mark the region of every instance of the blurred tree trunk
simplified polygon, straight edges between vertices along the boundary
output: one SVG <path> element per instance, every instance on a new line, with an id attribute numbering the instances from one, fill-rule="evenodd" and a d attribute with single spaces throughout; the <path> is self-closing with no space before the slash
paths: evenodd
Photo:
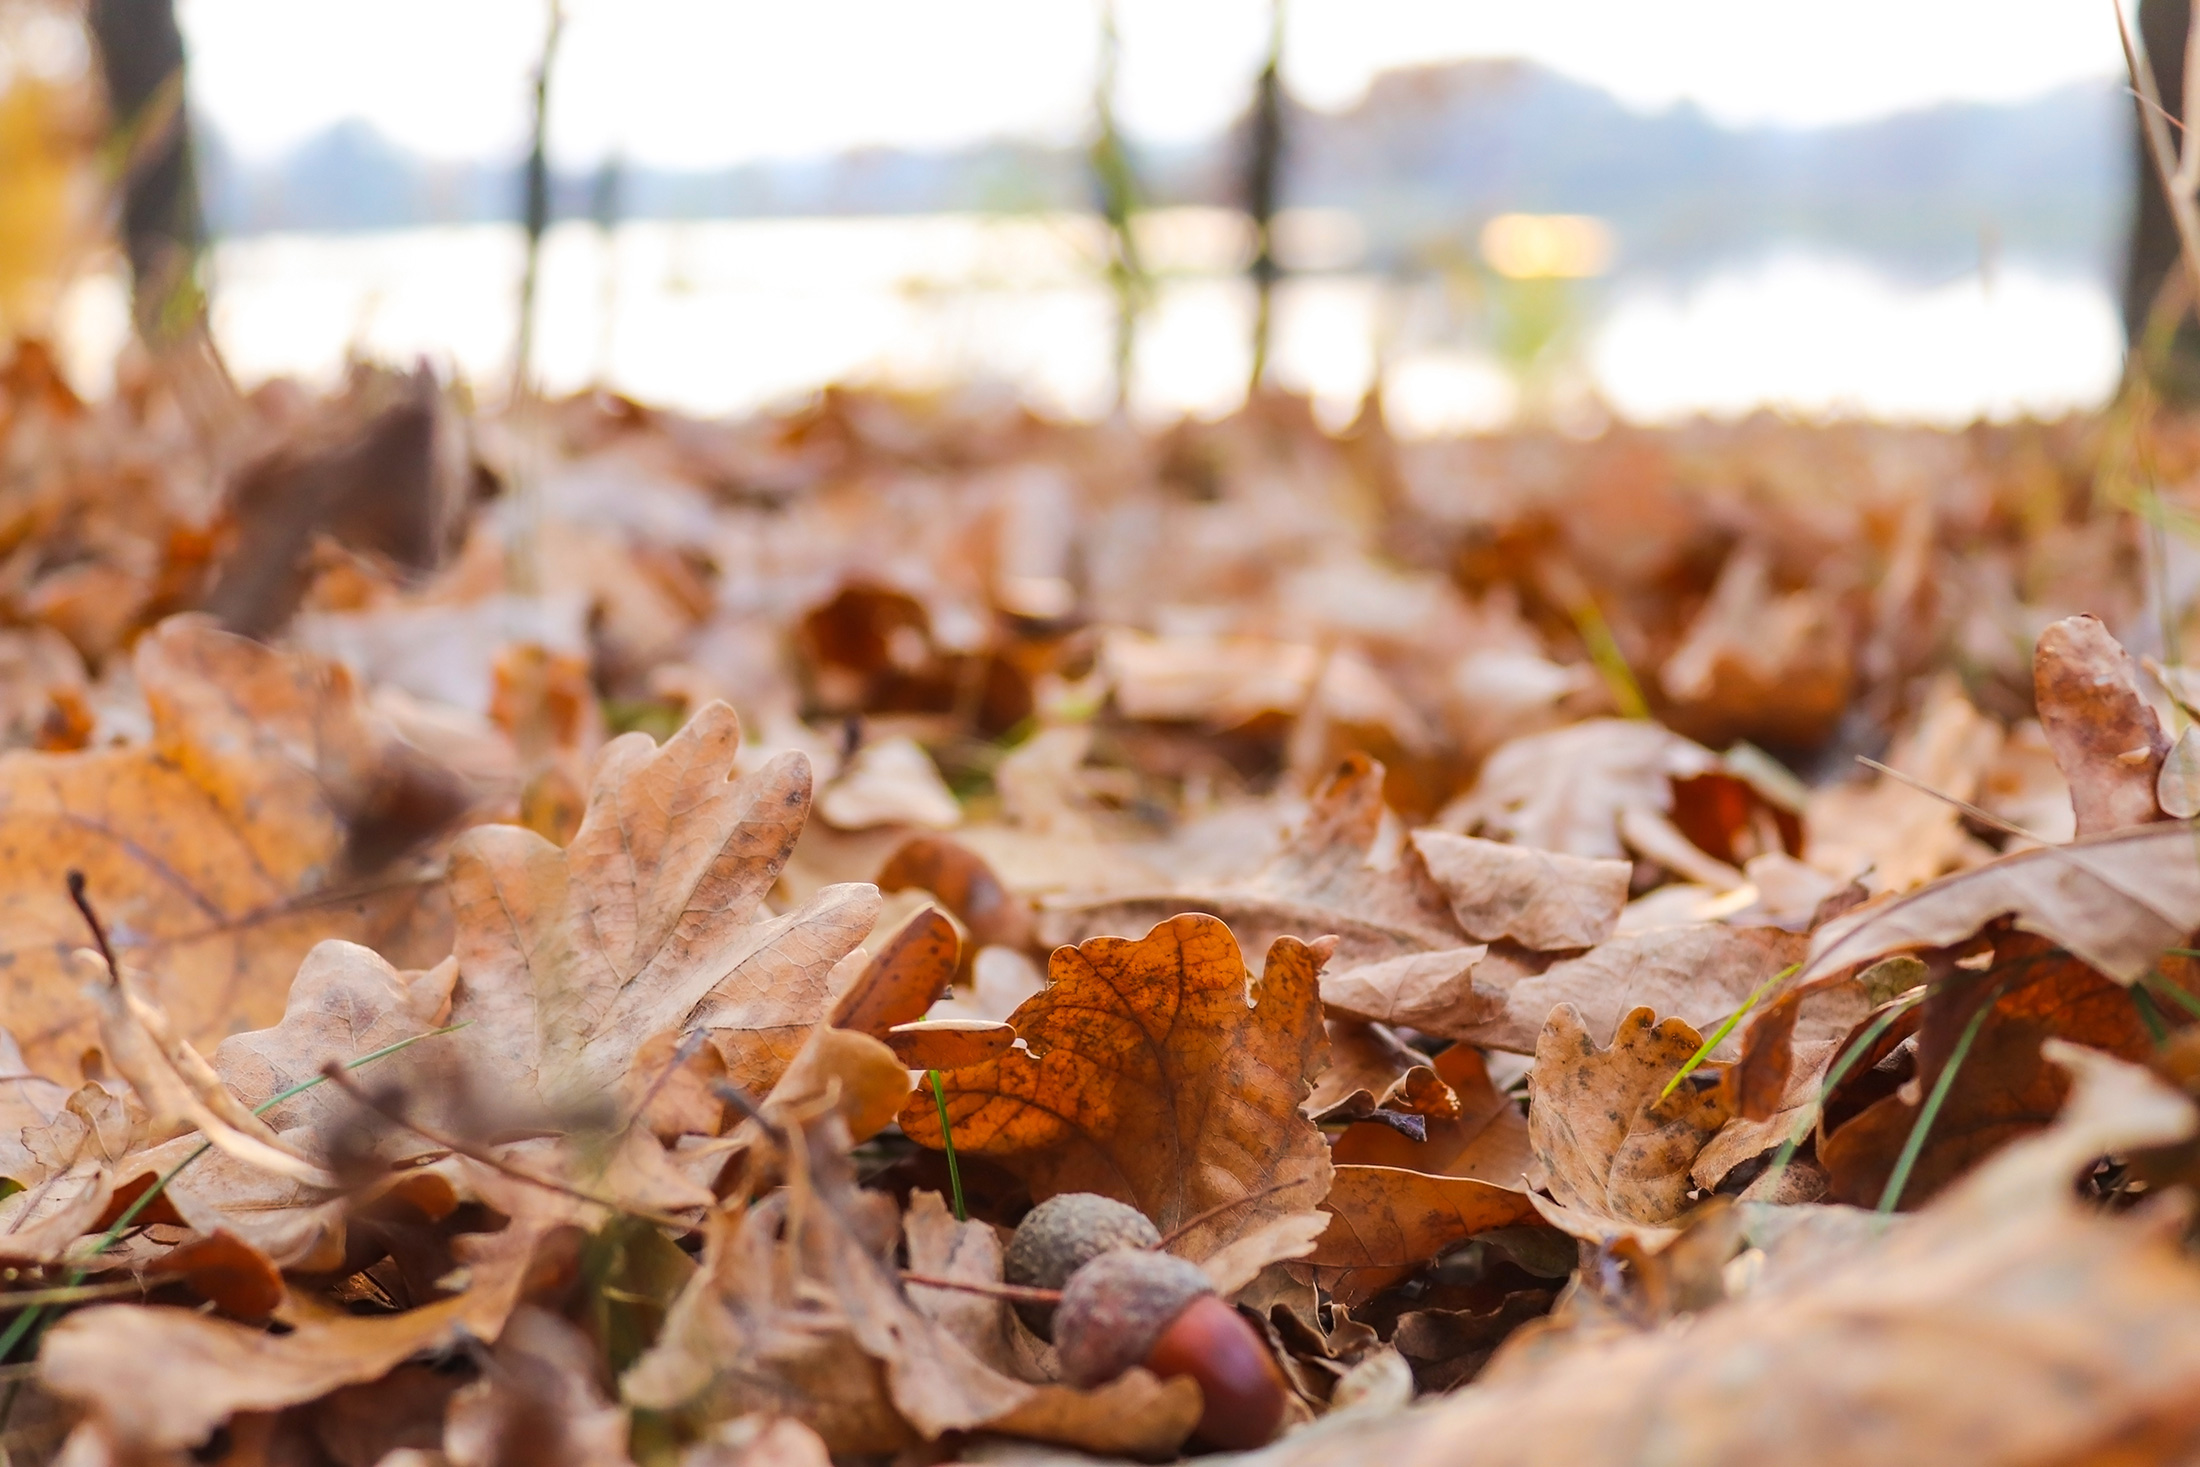
<path id="1" fill-rule="evenodd" d="M 193 271 L 206 235 L 184 107 L 184 51 L 172 0 L 91 0 L 89 16 L 110 101 L 121 171 L 123 240 L 131 266 L 137 327 L 149 344 L 163 347 L 194 329 L 201 312 Z"/>
<path id="2" fill-rule="evenodd" d="M 1273 296 L 1281 271 L 1274 249 L 1273 224 L 1279 203 L 1280 176 L 1285 141 L 1279 68 L 1284 30 L 1284 0 L 1271 0 L 1271 28 L 1267 58 L 1257 84 L 1247 156 L 1246 203 L 1254 231 L 1255 251 L 1249 269 L 1257 298 L 1248 393 L 1257 392 L 1265 377 L 1270 354 Z"/>
<path id="3" fill-rule="evenodd" d="M 1127 140 L 1122 135 L 1115 112 L 1115 93 L 1120 45 L 1112 0 L 1102 0 L 1099 11 L 1101 26 L 1099 64 L 1096 75 L 1094 103 L 1096 131 L 1088 159 L 1101 213 L 1109 231 L 1109 255 L 1104 268 L 1116 308 L 1113 366 L 1116 410 L 1126 407 L 1132 384 L 1138 319 L 1147 302 L 1151 285 L 1136 240 L 1135 217 L 1141 205 L 1139 182 Z"/>
<path id="4" fill-rule="evenodd" d="M 2180 287 L 2164 298 L 2164 285 L 2178 265 L 2179 243 L 2175 226 L 2138 128 L 2133 128 L 2131 150 L 2136 182 L 2136 198 L 2124 279 L 2123 314 L 2129 348 L 2153 358 L 2151 376 L 2163 395 L 2178 402 L 2200 402 L 2200 327 Z M 2191 18 L 2191 0 L 2139 0 L 2138 31 L 2165 110 L 2181 118 L 2185 93 L 2187 39 Z M 2149 324 L 2158 302 L 2182 304 L 2168 340 L 2149 340 Z M 2156 323 L 2156 333 L 2170 333 L 2167 323 Z M 2179 136 L 2183 146 L 2194 146 L 2193 140 Z"/>

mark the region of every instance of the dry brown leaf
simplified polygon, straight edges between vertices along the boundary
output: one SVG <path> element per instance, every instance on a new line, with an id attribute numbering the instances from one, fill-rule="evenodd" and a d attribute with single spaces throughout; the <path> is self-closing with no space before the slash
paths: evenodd
<path id="1" fill-rule="evenodd" d="M 1329 1043 L 1328 1059 L 1303 1110 L 1318 1123 L 1361 1118 L 1380 1108 L 1414 1115 L 1441 1117 L 1457 1115 L 1460 1100 L 1441 1080 L 1425 1055 L 1403 1043 L 1392 1030 L 1382 1024 L 1330 1017 L 1323 1022 Z"/>
<path id="2" fill-rule="evenodd" d="M 1453 915 L 1467 935 L 1479 941 L 1510 940 L 1532 950 L 1547 951 L 1593 947 L 1611 936 L 1627 901 L 1631 864 L 1617 860 L 1598 860 L 1431 830 L 1414 831 L 1412 841 L 1434 880 L 1449 899 Z"/>
<path id="3" fill-rule="evenodd" d="M 1096 1392 L 1024 1383 L 993 1367 L 964 1338 L 969 1321 L 953 1314 L 954 1328 L 912 1303 L 892 1264 L 899 1219 L 890 1198 L 856 1189 L 843 1126 L 829 1115 L 798 1121 L 788 1155 L 790 1185 L 738 1219 L 712 1218 L 704 1265 L 676 1301 L 657 1340 L 621 1381 L 628 1403 L 660 1410 L 688 1406 L 719 1416 L 763 1410 L 802 1418 L 838 1452 L 872 1451 L 978 1428 L 1060 1442 L 1091 1451 L 1165 1455 L 1181 1444 L 1200 1414 L 1198 1387 L 1134 1371 Z M 956 1250 L 949 1244 L 959 1274 L 999 1265 L 984 1248 Z M 925 1248 L 938 1246 L 940 1228 L 926 1228 Z"/>
<path id="4" fill-rule="evenodd" d="M 1598 1048 L 1575 1007 L 1564 1003 L 1553 1011 L 1538 1044 L 1530 1078 L 1529 1133 L 1552 1196 L 1561 1204 L 1652 1226 L 1669 1222 L 1685 1209 L 1695 1155 L 1728 1118 L 1717 1071 L 1700 1068 L 1662 1101 L 1659 1094 L 1701 1045 L 1701 1035 L 1678 1018 L 1659 1021 L 1652 1010 L 1639 1007 L 1621 1019 L 1608 1047 Z"/>
<path id="5" fill-rule="evenodd" d="M 1511 1344 L 1476 1382 L 1429 1410 L 1309 1429 L 1242 1461 L 1249 1467 L 1323 1467 L 1342 1459 L 1519 1467 L 1558 1461 L 1595 1467 L 1641 1462 L 1647 1453 L 1722 1467 L 1776 1460 L 1801 1467 L 1853 1467 L 1892 1460 L 1961 1462 L 2006 1467 L 2045 1461 L 2180 1461 L 2200 1434 L 2200 1342 L 2188 1323 L 2200 1306 L 2200 1275 L 2182 1249 L 2183 1216 L 2157 1204 L 2117 1217 L 2086 1209 L 2072 1197 L 2071 1180 L 2099 1156 L 2191 1134 L 2192 1105 L 2134 1068 L 2060 1044 L 2053 1057 L 2078 1079 L 2072 1101 L 2055 1128 L 2003 1151 L 1911 1222 L 1809 1268 L 1790 1287 L 1743 1295 L 1679 1328 L 1625 1331 L 1544 1355 Z"/>
<path id="6" fill-rule="evenodd" d="M 1810 940 L 1810 959 L 1795 981 L 1801 987 L 1817 985 L 1897 952 L 1955 945 L 2004 916 L 2020 929 L 2046 937 L 2122 983 L 2132 983 L 2200 926 L 2200 834 L 2182 824 L 2158 823 L 2066 845 L 2032 848 L 1947 877 L 1912 893 L 1857 909 L 1824 925 Z"/>
<path id="7" fill-rule="evenodd" d="M 866 744 L 818 796 L 818 816 L 837 829 L 859 831 L 884 826 L 909 826 L 945 830 L 960 824 L 963 812 L 929 756 L 913 739 L 897 737 Z"/>
<path id="8" fill-rule="evenodd" d="M 882 943 L 857 980 L 834 1002 L 831 1023 L 883 1039 L 896 1027 L 923 1019 L 935 1001 L 946 991 L 960 962 L 960 941 L 950 919 L 929 904 L 916 911 Z"/>
<path id="9" fill-rule="evenodd" d="M 212 1066 L 175 1033 L 165 1014 L 135 991 L 138 979 L 127 965 L 109 976 L 103 960 L 80 949 L 78 967 L 99 997 L 101 1037 L 110 1060 L 147 1108 L 150 1139 L 163 1141 L 183 1130 L 195 1130 L 211 1145 L 241 1163 L 309 1186 L 334 1190 L 340 1181 L 289 1144 L 229 1091 Z"/>
<path id="10" fill-rule="evenodd" d="M 1949 971 L 1924 1002 L 1916 1052 L 1916 1099 L 1902 1089 L 1876 1100 L 1820 1140 L 1818 1150 L 1834 1199 L 1859 1206 L 1876 1206 L 1917 1119 L 1922 1103 L 1950 1062 L 1952 1051 L 1981 1005 L 1990 1005 L 1918 1155 L 1901 1199 L 1916 1208 L 1993 1151 L 2052 1122 L 2069 1090 L 2065 1072 L 2042 1058 L 2042 1041 L 2053 1037 L 2139 1063 L 2156 1049 L 2129 991 L 2035 936 L 2003 934 L 1993 942 L 1993 966 L 1982 973 Z"/>
<path id="11" fill-rule="evenodd" d="M 503 1234 L 478 1235 L 465 1292 L 403 1313 L 371 1317 L 332 1313 L 301 1319 L 282 1335 L 172 1307 L 103 1304 L 69 1315 L 48 1332 L 39 1355 L 39 1375 L 47 1389 L 87 1407 L 128 1448 L 145 1451 L 188 1450 L 237 1412 L 274 1410 L 319 1398 L 344 1385 L 377 1379 L 414 1354 L 455 1345 L 467 1337 L 493 1342 L 529 1284 L 545 1231 L 532 1220 L 517 1219 Z"/>
<path id="12" fill-rule="evenodd" d="M 1041 935 L 1051 943 L 1073 943 L 1103 933 L 1139 930 L 1186 911 L 1204 911 L 1223 918 L 1246 950 L 1263 950 L 1280 935 L 1310 938 L 1334 933 L 1339 939 L 1333 963 L 1339 970 L 1404 955 L 1464 947 L 1467 941 L 1416 852 L 1404 847 L 1387 867 L 1374 861 L 1383 815 L 1383 766 L 1357 753 L 1344 760 L 1312 798 L 1307 815 L 1275 858 L 1252 877 L 1225 887 L 1111 897 L 1085 903 L 1067 898 L 1050 901 L 1042 912 Z"/>
<path id="13" fill-rule="evenodd" d="M 2058 765 L 2070 786 L 2079 839 L 2163 819 L 2155 790 L 2171 745 L 2140 689 L 2138 664 L 2097 618 L 2083 614 L 2053 623 L 2041 633 L 2034 653 L 2035 696 L 2040 720 Z"/>
<path id="14" fill-rule="evenodd" d="M 946 1019 L 900 1024 L 888 1032 L 885 1042 L 899 1061 L 910 1069 L 952 1069 L 976 1065 L 1005 1052 L 1017 1037 L 1014 1028 L 1006 1023 L 982 1020 Z"/>
<path id="15" fill-rule="evenodd" d="M 1582 955 L 1542 966 L 1517 960 L 1489 960 L 1477 966 L 1472 979 L 1491 1012 L 1488 1017 L 1435 1031 L 1456 1039 L 1517 1053 L 1533 1053 L 1545 1019 L 1560 1003 L 1573 1004 L 1599 1033 L 1633 1008 L 1647 1006 L 1707 1030 L 1741 1007 L 1763 983 L 1802 959 L 1809 945 L 1803 936 L 1768 927 L 1738 927 L 1711 922 L 1651 929 L 1618 937 Z M 1829 994 L 1812 1005 L 1802 1019 L 1801 1035 L 1811 1041 L 1846 1032 L 1859 1005 Z"/>
<path id="16" fill-rule="evenodd" d="M 1177 1238 L 1171 1249 L 1197 1261 L 1272 1218 L 1311 1208 L 1329 1188 L 1329 1154 L 1318 1130 L 1299 1113 L 1326 1050 L 1315 984 L 1327 948 L 1278 937 L 1249 996 L 1245 963 L 1227 926 L 1211 916 L 1185 915 L 1162 923 L 1141 939 L 1097 938 L 1053 954 L 1048 988 L 1018 1008 L 1011 1021 L 1027 1047 L 981 1065 L 941 1074 L 957 1152 L 992 1157 L 1027 1181 L 1037 1199 L 1068 1191 L 1095 1191 L 1136 1205 L 1167 1235 L 1222 1204 L 1244 1201 Z M 901 1126 L 914 1141 L 937 1148 L 942 1142 L 939 1118 L 928 1096 L 902 1113 Z"/>
<path id="17" fill-rule="evenodd" d="M 1710 596 L 1659 673 L 1659 684 L 1674 704 L 1670 721 L 1716 747 L 1740 738 L 1807 749 L 1823 743 L 1848 707 L 1855 670 L 1852 633 L 1837 597 L 1814 586 L 1781 593 L 1773 585 L 1771 560 L 1761 547 L 1744 545 L 1728 556 Z"/>
<path id="18" fill-rule="evenodd" d="M 1623 834 L 1623 824 L 1631 813 L 1639 829 L 1666 831 L 1687 845 L 1667 818 L 1674 804 L 1673 781 L 1716 770 L 1718 758 L 1709 751 L 1651 722 L 1617 719 L 1596 719 L 1511 741 L 1491 755 L 1471 792 L 1446 810 L 1436 823 L 1470 835 L 1479 831 L 1511 844 L 1595 859 L 1625 859 L 1638 838 Z"/>
<path id="19" fill-rule="evenodd" d="M 888 893 L 916 887 L 934 894 L 969 930 L 973 949 L 996 945 L 1019 948 L 1031 945 L 1033 916 L 1022 899 L 1012 895 L 982 858 L 956 841 L 940 836 L 917 836 L 900 846 L 877 873 L 877 886 Z"/>
<path id="20" fill-rule="evenodd" d="M 79 869 L 123 959 L 150 974 L 148 997 L 169 1014 L 181 1038 L 202 1044 L 276 1019 L 299 959 L 324 936 L 371 940 L 397 954 L 429 951 L 447 942 L 438 889 L 409 879 L 361 881 L 458 816 L 467 800 L 453 778 L 398 742 L 369 718 L 347 674 L 333 665 L 260 647 L 190 618 L 171 619 L 138 643 L 134 669 L 154 715 L 149 744 L 72 754 L 15 753 L 0 759 L 0 909 L 8 936 L 1 1005 L 34 1071 L 69 1074 L 92 1037 L 96 1013 L 67 972 L 65 957 L 87 936 L 60 878 Z"/>
<path id="21" fill-rule="evenodd" d="M 472 830 L 453 850 L 450 873 L 460 977 L 451 1016 L 471 1026 L 456 1036 L 484 1088 L 495 1094 L 581 1101 L 613 1088 L 643 1041 L 668 1029 L 703 1029 L 725 1057 L 732 1082 L 756 1096 L 767 1092 L 826 1011 L 832 967 L 867 934 L 879 906 L 875 887 L 829 886 L 795 911 L 771 916 L 762 905 L 801 831 L 809 804 L 809 766 L 800 754 L 780 756 L 745 778 L 730 779 L 740 748 L 739 725 L 731 709 L 716 703 L 700 711 L 660 749 L 644 734 L 626 734 L 605 747 L 582 824 L 566 850 L 515 826 Z"/>
<path id="22" fill-rule="evenodd" d="M 1992 851 L 1965 830 L 1959 810 L 1925 790 L 1962 800 L 1973 799 L 2004 740 L 2000 729 L 1970 704 L 1953 674 L 1935 680 L 1913 724 L 1890 748 L 1886 763 L 1924 788 L 1885 776 L 1813 790 L 1807 805 L 1810 862 L 1843 883 L 1867 872 L 1877 890 L 1902 892 L 1956 870 L 1991 859 Z"/>
<path id="23" fill-rule="evenodd" d="M 445 1423 L 444 1452 L 453 1467 L 514 1467 L 521 1462 L 549 1467 L 628 1467 L 626 1413 L 610 1399 L 601 1382 L 595 1346 L 577 1327 L 545 1309 L 524 1304 L 513 1312 L 490 1353 L 490 1369 L 451 1398 Z"/>
<path id="24" fill-rule="evenodd" d="M 1362 1122 L 1348 1127 L 1331 1148 L 1334 1163 L 1402 1168 L 1434 1174 L 1475 1178 L 1509 1187 L 1519 1186 L 1533 1159 L 1525 1118 L 1516 1104 L 1492 1083 L 1483 1057 L 1472 1045 L 1454 1044 L 1431 1062 L 1436 1078 L 1454 1095 L 1458 1111 L 1453 1117 L 1430 1115 L 1425 1122 L 1426 1139 L 1418 1143 L 1387 1126 Z"/>
<path id="25" fill-rule="evenodd" d="M 1523 1190 L 1464 1177 L 1441 1176 L 1381 1166 L 1339 1165 L 1324 1209 L 1333 1219 L 1308 1259 L 1341 1304 L 1358 1304 L 1402 1276 L 1485 1231 L 1535 1221 L 1536 1213 Z"/>

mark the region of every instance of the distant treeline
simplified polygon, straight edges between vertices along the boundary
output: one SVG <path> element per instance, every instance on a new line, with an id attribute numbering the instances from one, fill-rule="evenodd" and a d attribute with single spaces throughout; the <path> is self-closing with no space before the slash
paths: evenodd
<path id="1" fill-rule="evenodd" d="M 1600 90 L 1522 61 L 1474 61 L 1388 72 L 1347 112 L 1289 111 L 1285 203 L 1352 209 L 1366 226 L 1371 266 L 1393 268 L 1457 255 L 1489 215 L 1507 211 L 1598 213 L 1614 222 L 1628 265 L 1681 271 L 1792 238 L 1865 253 L 1904 273 L 1958 272 L 1988 255 L 2105 274 L 2119 250 L 2130 200 L 2130 104 L 2111 83 L 2068 87 L 2022 104 L 1949 104 L 1862 124 L 1817 129 L 1723 128 L 1691 105 L 1643 114 Z M 873 148 L 815 160 L 761 162 L 705 172 L 624 167 L 610 184 L 598 170 L 556 174 L 552 194 L 558 217 L 689 218 L 892 214 L 1084 207 L 1090 194 L 1082 150 L 997 142 L 936 154 Z M 206 137 L 206 189 L 215 226 L 231 235 L 277 230 L 353 230 L 514 218 L 519 190 L 517 163 L 431 163 L 399 149 L 361 122 L 337 126 L 275 163 L 245 165 Z M 1232 202 L 1241 128 L 1197 145 L 1144 152 L 1140 169 L 1155 204 Z"/>

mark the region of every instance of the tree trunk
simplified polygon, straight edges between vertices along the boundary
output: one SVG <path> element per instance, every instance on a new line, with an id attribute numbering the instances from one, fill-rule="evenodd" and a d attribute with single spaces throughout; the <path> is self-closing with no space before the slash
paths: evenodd
<path id="1" fill-rule="evenodd" d="M 2147 327 L 2172 271 L 2178 268 L 2180 241 L 2138 126 L 2134 127 L 2130 148 L 2136 177 L 2135 202 L 2123 287 L 2123 316 L 2129 350 L 2152 356 L 2150 375 L 2164 396 L 2182 403 L 2200 402 L 2200 323 L 2196 325 L 2191 304 L 2186 302 L 2168 342 L 2149 343 Z M 2180 117 L 2185 93 L 2187 34 L 2191 18 L 2190 0 L 2141 0 L 2138 12 L 2138 30 L 2164 109 Z M 2194 139 L 2173 128 L 2182 147 L 2196 146 Z"/>
<path id="2" fill-rule="evenodd" d="M 171 0 L 93 0 L 88 10 L 124 163 L 122 234 L 132 271 L 135 312 L 139 331 L 151 344 L 162 345 L 192 328 L 199 314 L 193 269 L 206 238 L 184 106 L 184 51 Z"/>

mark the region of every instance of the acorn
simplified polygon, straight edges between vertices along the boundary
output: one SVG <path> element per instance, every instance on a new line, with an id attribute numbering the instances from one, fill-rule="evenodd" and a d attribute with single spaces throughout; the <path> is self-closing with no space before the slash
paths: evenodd
<path id="1" fill-rule="evenodd" d="M 1053 1290 L 1062 1290 L 1069 1278 L 1094 1257 L 1116 1249 L 1158 1249 L 1162 1238 L 1153 1224 L 1136 1208 L 1093 1193 L 1064 1193 L 1040 1203 L 1019 1223 L 1004 1256 L 1004 1278 L 1010 1284 Z M 1042 1338 L 1052 1341 L 1053 1305 L 1019 1301 L 1014 1307 L 1025 1325 Z"/>
<path id="2" fill-rule="evenodd" d="M 1200 1384 L 1204 1409 L 1194 1433 L 1208 1445 L 1227 1450 L 1253 1449 L 1272 1441 L 1284 1421 L 1287 1387 L 1277 1365 L 1253 1327 L 1218 1295 L 1202 1270 L 1185 1260 L 1158 1252 L 1122 1250 L 1100 1254 L 1075 1272 L 1064 1289 L 1054 1323 L 1060 1363 L 1069 1382 L 1090 1389 L 1141 1365 L 1159 1377 L 1190 1376 Z"/>

